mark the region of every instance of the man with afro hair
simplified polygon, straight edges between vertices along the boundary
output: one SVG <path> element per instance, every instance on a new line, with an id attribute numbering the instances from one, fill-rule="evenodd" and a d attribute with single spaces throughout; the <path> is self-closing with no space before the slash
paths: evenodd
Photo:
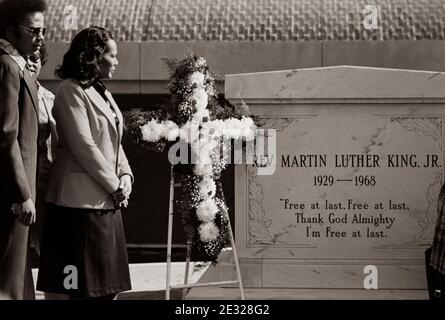
<path id="1" fill-rule="evenodd" d="M 45 32 L 43 11 L 47 10 L 45 0 L 0 0 L 0 292 L 12 299 L 35 299 L 35 295 L 29 256 L 28 234 L 30 225 L 35 222 L 36 214 L 35 206 L 38 135 L 38 102 L 36 85 L 28 69 L 24 57 L 38 52 L 43 43 Z"/>

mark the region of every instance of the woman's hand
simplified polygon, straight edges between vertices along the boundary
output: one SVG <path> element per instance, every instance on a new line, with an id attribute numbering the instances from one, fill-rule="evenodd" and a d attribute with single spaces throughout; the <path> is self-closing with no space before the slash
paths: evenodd
<path id="1" fill-rule="evenodd" d="M 17 203 L 13 204 L 12 209 L 13 213 L 17 218 L 19 222 L 25 226 L 29 226 L 34 223 L 35 223 L 36 219 L 36 211 L 34 203 L 32 199 L 29 199 L 21 203 Z"/>
<path id="2" fill-rule="evenodd" d="M 132 191 L 132 180 L 130 175 L 126 174 L 125 174 L 120 177 L 120 181 L 119 188 L 121 188 L 123 193 L 126 197 L 127 201 L 128 200 Z"/>
<path id="3" fill-rule="evenodd" d="M 128 199 L 125 195 L 122 188 L 119 187 L 116 191 L 111 194 L 112 196 L 115 208 L 119 208 L 122 206 L 126 207 L 125 203 L 128 203 L 127 199 Z"/>

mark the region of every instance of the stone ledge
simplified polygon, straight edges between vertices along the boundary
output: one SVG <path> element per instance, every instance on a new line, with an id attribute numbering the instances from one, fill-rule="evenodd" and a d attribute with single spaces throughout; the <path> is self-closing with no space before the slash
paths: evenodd
<path id="1" fill-rule="evenodd" d="M 263 288 L 259 289 L 245 288 L 244 292 L 246 300 L 428 300 L 428 290 L 383 290 L 331 289 L 289 289 Z M 195 288 L 190 291 L 186 298 L 188 300 L 229 300 L 240 299 L 240 290 L 237 288 Z"/>

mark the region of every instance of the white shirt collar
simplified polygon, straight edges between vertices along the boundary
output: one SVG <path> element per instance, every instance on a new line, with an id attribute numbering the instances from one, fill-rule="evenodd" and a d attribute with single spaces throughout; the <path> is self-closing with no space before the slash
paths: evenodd
<path id="1" fill-rule="evenodd" d="M 4 50 L 16 63 L 19 67 L 22 72 L 24 71 L 27 64 L 25 59 L 23 57 L 13 45 L 6 40 L 0 38 L 0 49 Z"/>

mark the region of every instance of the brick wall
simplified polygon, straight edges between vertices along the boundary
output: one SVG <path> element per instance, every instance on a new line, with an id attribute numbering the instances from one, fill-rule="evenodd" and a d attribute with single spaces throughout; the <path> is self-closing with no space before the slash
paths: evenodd
<path id="1" fill-rule="evenodd" d="M 413 40 L 430 39 L 443 40 L 445 23 L 445 0 L 439 0 L 216 0 L 58 0 L 48 0 L 47 24 L 49 28 L 48 41 L 69 41 L 78 30 L 92 24 L 103 26 L 111 30 L 118 41 L 299 41 L 322 40 Z M 364 9 L 367 4 L 374 4 L 378 7 L 379 18 L 376 30 L 365 30 L 363 23 L 365 18 Z M 77 9 L 77 30 L 70 29 L 69 18 L 73 16 L 68 9 L 71 4 Z"/>

